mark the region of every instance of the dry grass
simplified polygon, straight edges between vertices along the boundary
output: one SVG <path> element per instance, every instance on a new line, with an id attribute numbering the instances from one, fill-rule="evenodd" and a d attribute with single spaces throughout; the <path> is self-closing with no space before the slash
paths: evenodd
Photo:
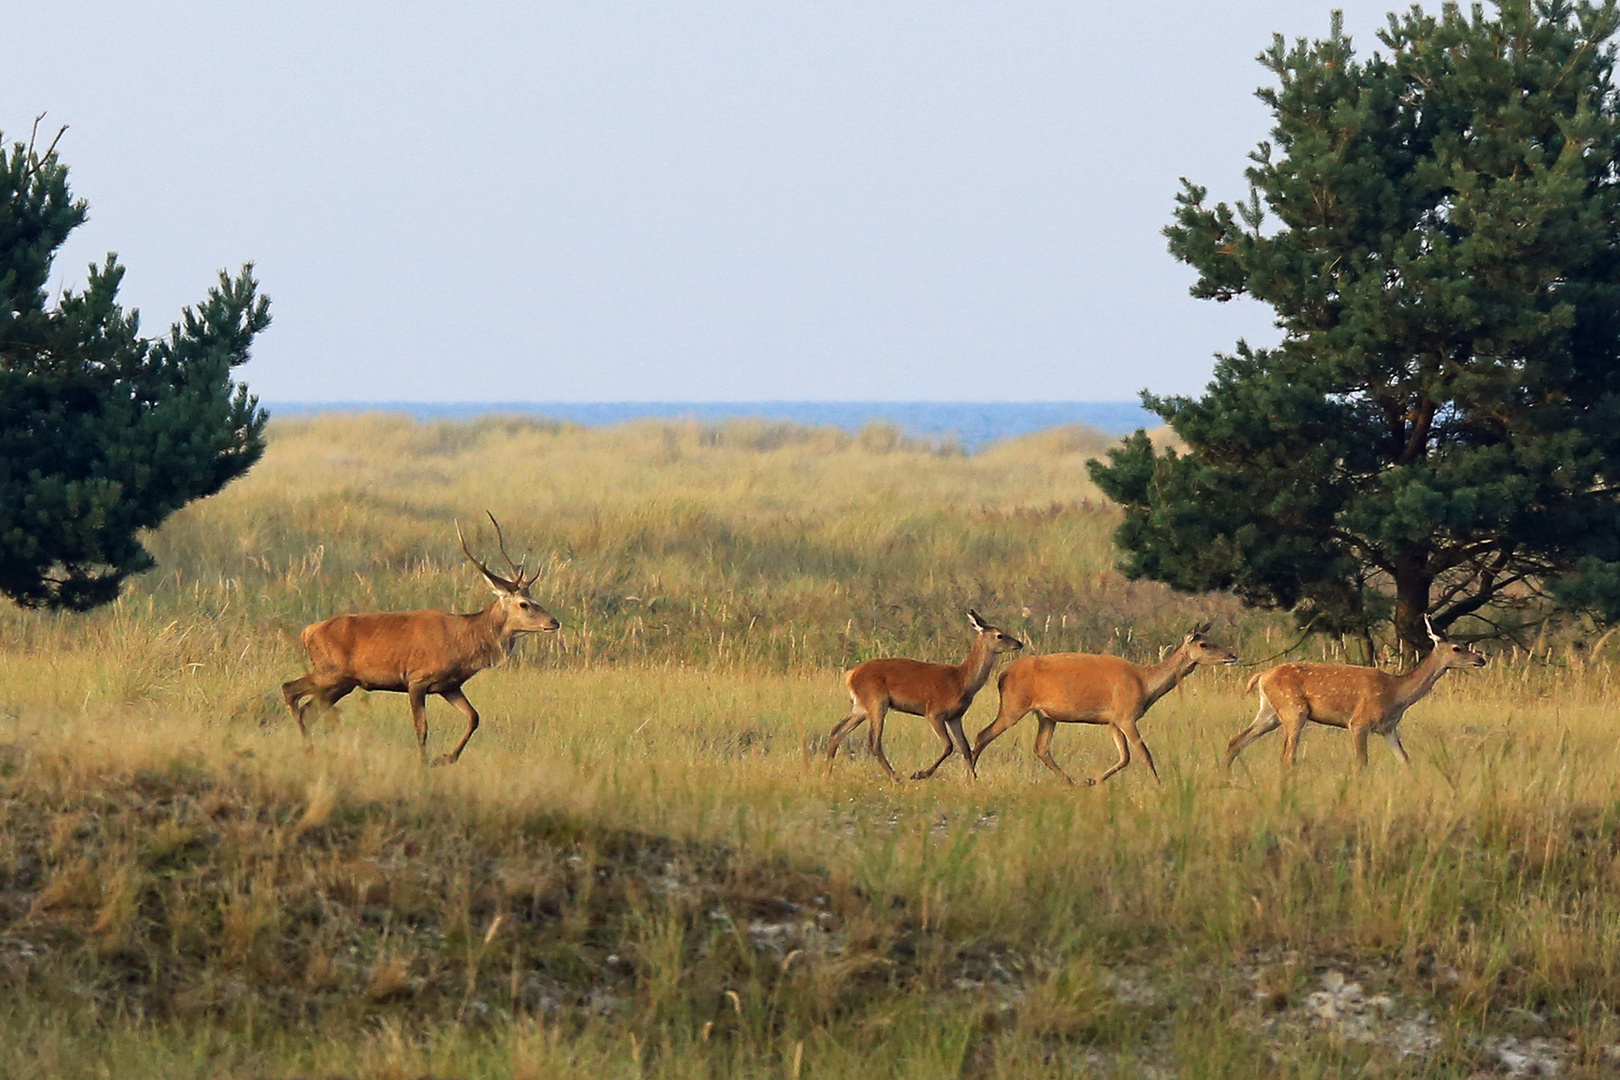
<path id="1" fill-rule="evenodd" d="M 1029 755 L 1030 724 L 990 749 L 974 786 L 949 762 L 932 783 L 891 785 L 861 756 L 821 781 L 815 749 L 844 707 L 837 669 L 882 650 L 950 658 L 968 643 L 958 611 L 975 603 L 1048 649 L 1105 648 L 1146 659 L 1199 611 L 1252 657 L 1283 647 L 1292 635 L 1221 600 L 1193 600 L 1121 582 L 1106 565 L 1110 518 L 1079 467 L 1094 445 L 1075 433 L 1043 434 L 975 456 L 778 425 L 643 425 L 593 432 L 506 421 L 454 426 L 365 417 L 278 425 L 270 457 L 245 482 L 177 517 L 153 542 L 163 567 L 111 611 L 74 619 L 5 611 L 0 628 L 0 1075 L 145 1076 L 1023 1076 L 1167 1069 L 1177 1075 L 1463 1075 L 1510 1060 L 1502 1050 L 1545 1045 L 1569 1075 L 1599 1074 L 1620 1034 L 1607 1004 L 1620 996 L 1620 752 L 1609 728 L 1610 666 L 1511 661 L 1448 680 L 1406 720 L 1412 771 L 1381 755 L 1359 776 L 1342 732 L 1311 731 L 1295 776 L 1280 773 L 1276 737 L 1251 747 L 1230 776 L 1216 766 L 1226 739 L 1253 715 L 1238 672 L 1203 672 L 1157 705 L 1144 725 L 1165 785 L 1134 766 L 1098 790 L 1063 789 Z M 475 596 L 448 525 L 489 505 L 524 547 L 558 557 L 540 589 L 568 631 L 469 685 L 486 722 L 455 769 L 418 769 L 402 698 L 356 695 L 303 756 L 275 693 L 299 662 L 282 629 L 343 609 L 467 604 Z M 1098 729 L 1064 727 L 1055 751 L 1074 770 L 1095 770 L 1114 750 Z M 924 723 L 896 716 L 888 751 L 903 773 L 935 753 Z M 993 687 L 969 714 L 970 733 L 994 715 Z M 435 739 L 455 733 L 454 712 L 434 703 Z"/>

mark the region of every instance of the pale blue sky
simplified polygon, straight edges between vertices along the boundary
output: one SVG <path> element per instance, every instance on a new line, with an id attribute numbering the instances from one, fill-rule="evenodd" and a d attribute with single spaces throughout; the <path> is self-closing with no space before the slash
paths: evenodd
<path id="1" fill-rule="evenodd" d="M 1264 309 L 1189 300 L 1190 273 L 1167 256 L 1161 236 L 1180 174 L 1236 197 L 1246 154 L 1265 133 L 1268 118 L 1251 93 L 1267 75 L 1253 60 L 1272 34 L 1324 35 L 1330 5 L 1296 0 L 1202 3 L 878 3 L 145 3 L 6 3 L 8 88 L 0 114 L 7 141 L 24 136 L 35 112 L 71 126 L 60 147 L 92 215 L 57 266 L 60 281 L 81 282 L 85 262 L 116 249 L 130 268 L 124 292 L 154 334 L 203 293 L 217 269 L 255 260 L 276 317 L 243 375 L 266 400 L 1054 400 L 1131 398 L 1139 388 L 1194 392 L 1208 379 L 1213 351 L 1273 334 Z M 1360 51 L 1369 51 L 1388 2 L 1342 4 Z"/>

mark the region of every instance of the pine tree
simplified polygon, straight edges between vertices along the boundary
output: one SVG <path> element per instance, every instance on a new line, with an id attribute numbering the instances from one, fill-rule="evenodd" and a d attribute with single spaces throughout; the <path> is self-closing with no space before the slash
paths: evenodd
<path id="1" fill-rule="evenodd" d="M 1557 605 L 1620 615 L 1620 112 L 1613 83 L 1615 3 L 1505 0 L 1494 10 L 1392 13 L 1377 52 L 1358 60 L 1336 14 L 1326 40 L 1275 43 L 1259 58 L 1278 83 L 1257 93 L 1274 115 L 1273 139 L 1251 153 L 1246 201 L 1206 207 L 1206 189 L 1186 181 L 1167 235 L 1172 254 L 1198 271 L 1193 296 L 1221 301 L 1248 295 L 1273 307 L 1281 344 L 1223 355 L 1202 398 L 1143 396 L 1186 443 L 1186 452 L 1158 451 L 1141 432 L 1092 469 L 1097 481 L 1126 511 L 1117 535 L 1126 573 L 1188 590 L 1231 589 L 1248 604 L 1291 611 L 1315 629 L 1363 635 L 1387 619 L 1410 646 L 1426 649 L 1425 612 L 1442 630 L 1468 615 L 1504 631 Z"/>
<path id="2" fill-rule="evenodd" d="M 29 142 L 0 153 L 0 592 L 23 605 L 84 610 L 117 598 L 125 578 L 155 565 L 137 536 L 194 499 L 215 493 L 250 467 L 263 452 L 264 413 L 243 386 L 232 382 L 232 369 L 248 360 L 251 341 L 271 320 L 249 265 L 233 278 L 223 273 L 200 306 L 186 309 L 165 337 L 140 338 L 138 312 L 122 310 L 116 297 L 124 271 L 113 255 L 91 267 L 83 291 L 66 291 L 50 306 L 46 290 L 54 255 L 72 231 L 87 219 L 87 203 L 72 196 L 54 145 L 41 154 Z"/>

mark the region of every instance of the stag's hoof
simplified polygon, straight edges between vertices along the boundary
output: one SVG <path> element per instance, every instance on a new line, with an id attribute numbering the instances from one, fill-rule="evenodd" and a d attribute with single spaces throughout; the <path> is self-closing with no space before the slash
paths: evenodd
<path id="1" fill-rule="evenodd" d="M 1090 787 L 1094 786 L 1099 782 L 1093 778 L 1087 778 L 1078 786 Z M 1072 780 L 1070 784 L 1074 784 Z"/>
<path id="2" fill-rule="evenodd" d="M 911 779 L 914 781 L 928 780 L 932 774 L 929 772 L 920 770 L 912 774 Z"/>
<path id="3" fill-rule="evenodd" d="M 457 759 L 449 753 L 445 753 L 440 755 L 430 763 L 430 767 L 440 767 L 455 764 Z"/>

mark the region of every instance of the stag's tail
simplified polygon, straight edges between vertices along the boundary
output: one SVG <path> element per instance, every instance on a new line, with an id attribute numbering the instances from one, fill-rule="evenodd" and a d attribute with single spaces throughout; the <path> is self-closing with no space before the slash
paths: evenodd
<path id="1" fill-rule="evenodd" d="M 1258 683 L 1266 672 L 1257 672 L 1248 682 L 1245 688 L 1245 693 L 1250 693 L 1254 691 Z"/>

